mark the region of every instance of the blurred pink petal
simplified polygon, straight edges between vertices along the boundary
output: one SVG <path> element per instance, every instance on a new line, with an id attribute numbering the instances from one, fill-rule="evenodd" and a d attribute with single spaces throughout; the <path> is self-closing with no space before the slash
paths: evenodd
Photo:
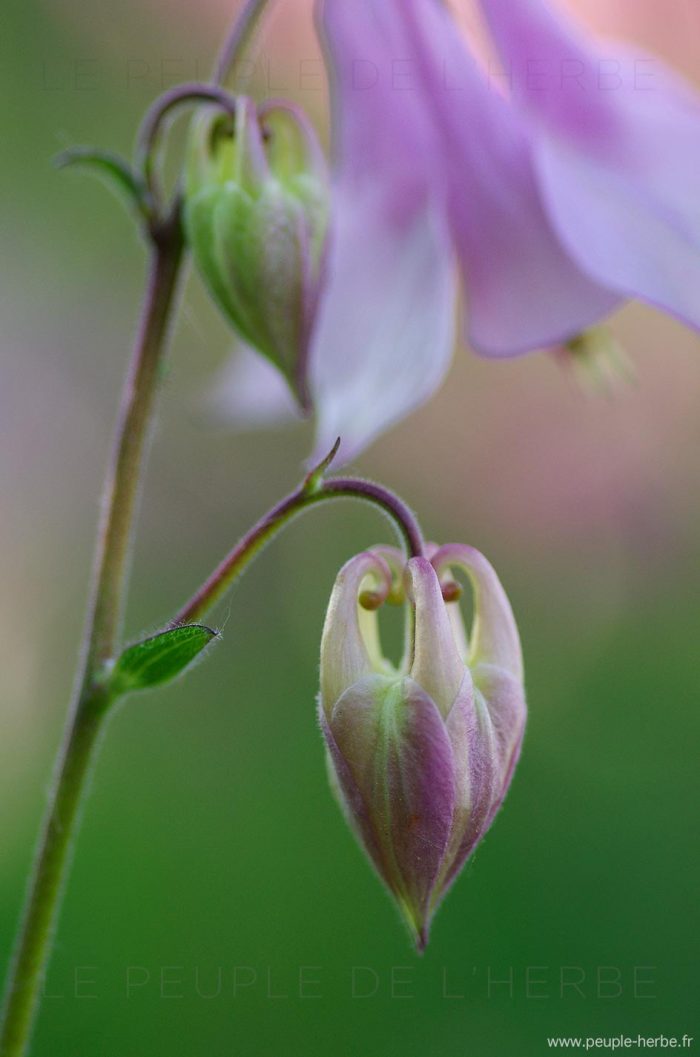
<path id="1" fill-rule="evenodd" d="M 658 60 L 624 48 L 599 47 L 542 0 L 481 0 L 506 67 L 512 72 L 513 98 L 527 117 L 534 141 L 537 170 L 548 210 L 571 257 L 596 281 L 625 296 L 644 299 L 700 328 L 700 205 L 697 174 L 700 170 L 700 99 Z"/>
<path id="2" fill-rule="evenodd" d="M 271 362 L 241 342 L 230 358 L 223 366 L 213 384 L 209 398 L 209 406 L 215 417 L 232 422 L 239 429 L 266 428 L 302 420 L 298 405 L 284 377 Z"/>
<path id="3" fill-rule="evenodd" d="M 625 297 L 640 297 L 700 327 L 700 217 L 694 185 L 700 166 L 700 108 L 690 89 L 659 65 L 653 67 L 655 91 L 644 91 L 645 60 L 627 50 L 603 51 L 540 0 L 480 0 L 505 68 L 496 82 L 483 67 L 469 51 L 450 9 L 432 0 L 321 0 L 318 7 L 332 81 L 335 197 L 328 264 L 309 362 L 309 382 L 318 421 L 316 458 L 340 435 L 346 462 L 435 391 L 450 365 L 454 300 L 452 258 L 459 259 L 465 289 L 470 340 L 486 356 L 509 356 L 573 340 L 612 311 Z"/>
<path id="4" fill-rule="evenodd" d="M 385 376 L 402 343 L 399 330 L 407 317 L 416 318 L 416 300 L 396 287 L 397 271 L 385 270 L 381 287 L 368 302 L 358 297 L 380 240 L 385 258 L 393 239 L 397 258 L 409 219 L 419 217 L 429 204 L 443 211 L 462 264 L 469 303 L 470 333 L 475 344 L 487 354 L 506 355 L 557 342 L 609 312 L 618 299 L 592 282 L 566 254 L 542 208 L 532 170 L 529 144 L 510 105 L 492 90 L 467 51 L 449 14 L 431 0 L 359 0 L 351 6 L 341 0 L 326 0 L 321 9 L 333 75 L 334 112 L 337 125 L 336 182 L 340 193 L 336 216 L 335 272 L 329 275 L 325 326 L 316 340 L 316 363 L 331 362 L 336 335 L 359 347 L 362 337 L 353 318 L 375 332 L 375 355 L 386 363 Z M 433 377 L 426 374 L 423 389 L 413 390 L 412 405 L 423 401 L 433 389 Z M 377 208 L 373 231 L 363 213 L 364 201 L 372 193 Z M 448 361 L 442 343 L 433 339 L 431 357 L 444 370 Z M 404 348 L 404 371 L 411 351 Z M 403 310 L 395 311 L 403 296 Z"/>
<path id="5" fill-rule="evenodd" d="M 611 311 L 619 299 L 587 278 L 563 248 L 542 205 L 532 163 L 530 143 L 512 106 L 491 85 L 465 46 L 449 14 L 429 0 L 420 0 L 402 14 L 411 26 L 416 63 L 426 70 L 425 89 L 431 99 L 434 124 L 442 131 L 441 163 L 450 187 L 450 219 L 462 266 L 468 307 L 469 335 L 474 346 L 486 355 L 511 355 L 550 345 L 581 330 Z"/>
<path id="6" fill-rule="evenodd" d="M 386 428 L 423 402 L 438 386 L 448 369 L 454 341 L 454 281 L 450 238 L 444 217 L 447 187 L 437 179 L 435 134 L 431 113 L 422 94 L 397 90 L 398 71 L 389 65 L 406 54 L 406 24 L 386 3 L 364 0 L 350 4 L 329 0 L 319 8 L 331 71 L 336 162 L 331 241 L 325 287 L 311 353 L 311 386 L 319 416 L 317 452 L 326 451 L 336 436 L 342 436 L 341 458 L 350 459 Z"/>
<path id="7" fill-rule="evenodd" d="M 405 218 L 395 219 L 384 195 L 366 189 L 361 198 L 340 190 L 336 201 L 335 228 L 328 265 L 328 286 L 322 303 L 311 354 L 312 393 L 317 411 L 317 438 L 313 460 L 318 461 L 339 435 L 342 441 L 340 460 L 350 461 L 378 435 L 426 400 L 438 387 L 448 370 L 454 342 L 454 266 L 448 236 L 440 214 L 427 204 Z"/>

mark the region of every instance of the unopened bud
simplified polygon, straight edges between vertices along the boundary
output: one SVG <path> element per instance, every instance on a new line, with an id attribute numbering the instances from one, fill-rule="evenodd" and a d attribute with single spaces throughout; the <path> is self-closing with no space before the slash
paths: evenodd
<path id="1" fill-rule="evenodd" d="M 477 550 L 456 544 L 436 550 L 431 559 L 412 558 L 405 567 L 406 606 L 410 607 L 409 632 L 403 661 L 397 669 L 383 656 L 376 614 L 361 605 L 367 594 L 387 598 L 392 588 L 392 574 L 385 556 L 369 551 L 351 560 L 340 572 L 330 602 L 322 641 L 319 716 L 327 747 L 332 784 L 353 831 L 401 909 L 420 950 L 426 945 L 432 915 L 474 848 L 487 831 L 507 791 L 520 750 L 526 714 L 520 641 L 510 605 L 493 568 Z M 474 619 L 471 635 L 467 637 L 457 602 L 444 599 L 441 576 L 450 584 L 454 566 L 467 571 L 474 589 Z"/>
<path id="2" fill-rule="evenodd" d="M 244 96 L 237 101 L 235 117 L 207 108 L 195 119 L 189 152 L 185 201 L 185 226 L 196 264 L 212 296 L 243 339 L 281 369 L 301 406 L 308 408 L 306 369 L 308 346 L 318 300 L 328 220 L 328 180 L 324 158 L 314 132 L 301 110 L 282 102 L 258 107 Z"/>

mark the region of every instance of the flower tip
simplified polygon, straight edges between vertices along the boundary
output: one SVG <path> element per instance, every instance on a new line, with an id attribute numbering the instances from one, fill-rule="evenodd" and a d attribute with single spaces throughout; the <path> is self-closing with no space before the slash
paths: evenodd
<path id="1" fill-rule="evenodd" d="M 424 908 L 420 909 L 403 900 L 399 900 L 399 908 L 403 919 L 408 928 L 415 951 L 420 957 L 424 954 L 429 941 L 430 925 L 430 918 L 426 913 Z"/>

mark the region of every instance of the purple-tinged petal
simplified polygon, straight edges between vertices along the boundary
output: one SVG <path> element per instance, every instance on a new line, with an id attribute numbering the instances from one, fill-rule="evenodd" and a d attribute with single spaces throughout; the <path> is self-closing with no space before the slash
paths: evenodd
<path id="1" fill-rule="evenodd" d="M 427 176 L 441 174 L 439 131 L 435 126 L 421 71 L 415 68 L 411 30 L 412 11 L 421 12 L 426 0 L 323 0 L 319 5 L 319 28 L 326 49 L 331 78 L 337 181 L 358 190 L 369 188 L 375 180 L 392 174 L 396 179 L 394 205 L 416 206 L 425 190 Z M 447 185 L 443 175 L 441 188 L 433 184 L 433 194 L 445 196 Z"/>
<path id="2" fill-rule="evenodd" d="M 700 98 L 657 59 L 625 49 L 599 46 L 572 22 L 540 0 L 480 0 L 506 67 L 513 70 L 514 97 L 530 118 L 538 177 L 548 212 L 569 254 L 592 279 L 623 295 L 644 299 L 700 328 L 700 203 L 697 190 L 697 174 L 700 169 Z"/>
<path id="3" fill-rule="evenodd" d="M 455 766 L 458 777 L 458 806 L 455 811 L 452 837 L 439 882 L 435 889 L 432 906 L 437 906 L 480 841 L 488 831 L 507 793 L 520 752 L 524 732 L 526 712 L 522 685 L 502 669 L 481 665 L 474 673 L 475 686 L 471 699 L 461 695 L 448 718 L 448 730 L 455 754 Z"/>
<path id="4" fill-rule="evenodd" d="M 489 814 L 484 826 L 484 831 L 490 825 L 508 790 L 521 750 L 527 715 L 524 690 L 521 682 L 499 667 L 483 664 L 474 671 L 475 683 L 478 687 L 477 694 L 488 711 L 494 738 L 492 747 L 493 753 L 494 780 L 493 797 Z"/>
<path id="5" fill-rule="evenodd" d="M 526 712 L 522 657 L 519 635 L 508 598 L 491 564 L 475 548 L 455 544 L 442 547 L 431 558 L 438 572 L 455 565 L 466 571 L 472 582 L 474 594 L 474 620 L 470 637 L 469 660 L 473 689 L 470 697 L 461 692 L 448 718 L 448 731 L 453 745 L 457 774 L 463 776 L 460 787 L 463 810 L 454 814 L 461 822 L 455 826 L 450 850 L 435 897 L 435 906 L 456 877 L 465 861 L 488 829 L 507 792 L 519 755 L 525 728 Z"/>
<path id="6" fill-rule="evenodd" d="M 267 428 L 303 421 L 298 404 L 281 372 L 267 359 L 246 345 L 241 344 L 221 368 L 212 385 L 207 397 L 209 406 L 215 417 L 239 429 Z"/>
<path id="7" fill-rule="evenodd" d="M 353 459 L 376 437 L 431 397 L 446 375 L 453 352 L 455 287 L 451 247 L 444 225 L 437 211 L 427 206 L 406 217 L 396 217 L 382 190 L 351 195 L 339 189 L 335 198 L 330 247 L 326 267 L 326 284 L 321 298 L 309 359 L 312 398 L 317 411 L 317 434 L 312 463 L 341 436 L 340 463 Z"/>
<path id="8" fill-rule="evenodd" d="M 500 787 L 496 751 L 496 737 L 492 721 L 482 695 L 474 687 L 470 673 L 465 677 L 465 684 L 453 706 L 447 721 L 448 734 L 453 748 L 455 763 L 457 798 L 450 844 L 444 862 L 439 881 L 434 890 L 432 906 L 436 907 L 487 829 L 491 815 L 496 792 Z"/>
<path id="9" fill-rule="evenodd" d="M 364 582 L 369 579 L 373 582 L 380 596 L 385 598 L 391 589 L 392 579 L 390 568 L 380 556 L 371 552 L 365 552 L 349 560 L 338 574 L 330 600 L 323 631 L 321 646 L 321 703 L 327 717 L 331 715 L 335 703 L 347 688 L 363 677 L 382 671 L 386 666 L 382 658 L 378 638 L 376 613 L 367 611 L 357 603 Z"/>
<path id="10" fill-rule="evenodd" d="M 449 215 L 465 280 L 470 338 L 475 347 L 486 355 L 509 355 L 559 343 L 609 314 L 620 297 L 599 285 L 580 269 L 564 248 L 544 208 L 534 172 L 530 141 L 511 105 L 488 82 L 463 43 L 448 10 L 432 0 L 411 0 L 407 4 L 382 0 L 407 22 L 413 59 L 432 104 L 434 124 L 441 134 L 443 172 L 449 184 Z"/>
<path id="11" fill-rule="evenodd" d="M 433 557 L 431 561 L 438 573 L 444 568 L 454 566 L 464 570 L 470 578 L 474 592 L 474 619 L 470 640 L 469 664 L 473 669 L 482 664 L 498 666 L 522 683 L 523 676 L 523 663 L 519 634 L 510 603 L 496 572 L 484 556 L 474 548 L 459 544 L 444 545 Z"/>
<path id="12" fill-rule="evenodd" d="M 469 659 L 469 643 L 459 596 L 446 605 L 454 639 L 460 656 L 465 666 Z M 439 572 L 440 583 L 443 587 L 454 582 L 454 575 L 449 566 L 442 566 Z M 433 557 L 439 552 L 440 547 L 433 543 L 427 543 L 425 550 L 425 555 L 432 564 Z M 462 592 L 457 592 L 460 597 Z"/>
<path id="13" fill-rule="evenodd" d="M 319 419 L 315 459 L 339 435 L 342 439 L 340 459 L 347 462 L 390 426 L 421 404 L 436 390 L 446 374 L 453 350 L 455 289 L 450 236 L 445 219 L 445 181 L 437 176 L 435 130 L 423 93 L 403 90 L 401 63 L 406 61 L 405 24 L 400 12 L 384 0 L 326 0 L 320 7 L 320 22 L 332 75 L 334 126 L 336 132 L 333 213 L 324 287 L 310 354 L 311 388 Z"/>
<path id="14" fill-rule="evenodd" d="M 438 575 L 429 561 L 423 558 L 414 558 L 409 561 L 406 570 L 407 592 L 414 609 L 414 647 L 409 669 L 410 677 L 417 682 L 434 701 L 443 717 L 447 717 L 464 680 L 465 664 L 455 637 L 447 606 L 444 600 Z"/>
<path id="15" fill-rule="evenodd" d="M 596 54 L 571 23 L 558 15 L 552 7 L 540 0 L 524 0 L 516 4 L 509 0 L 479 0 L 503 63 L 509 87 L 515 100 L 553 130 L 574 135 L 581 144 L 597 150 L 603 142 L 614 144 L 619 130 L 608 98 L 619 88 L 619 63 L 614 55 Z"/>
<path id="16" fill-rule="evenodd" d="M 657 195 L 653 184 L 662 185 L 653 176 L 637 179 L 615 167 L 602 166 L 556 142 L 542 140 L 539 161 L 543 189 L 548 199 L 550 212 L 569 250 L 590 273 L 627 296 L 644 300 L 676 316 L 691 326 L 700 329 L 700 301 L 696 293 L 700 287 L 700 209 L 696 203 L 685 209 L 679 180 L 678 191 Z M 700 114 L 692 129 L 683 130 L 670 116 L 665 129 L 656 134 L 649 121 L 648 136 L 656 136 L 655 147 L 659 152 L 657 172 L 662 168 L 663 158 L 679 152 L 676 148 L 687 146 L 686 154 L 694 172 L 700 171 Z"/>
<path id="17" fill-rule="evenodd" d="M 382 876 L 397 899 L 422 948 L 426 944 L 430 898 L 449 842 L 455 801 L 455 780 L 452 747 L 443 721 L 432 699 L 411 679 L 392 680 L 376 675 L 351 686 L 335 705 L 329 723 L 335 743 L 369 813 L 375 843 L 382 849 Z"/>
<path id="18" fill-rule="evenodd" d="M 526 717 L 525 698 L 522 683 L 501 668 L 480 664 L 475 670 L 455 702 L 447 721 L 448 732 L 454 751 L 457 796 L 451 840 L 433 897 L 432 907 L 436 908 L 467 860 L 490 827 L 510 785 L 522 744 Z"/>
<path id="19" fill-rule="evenodd" d="M 582 273 L 561 245 L 542 206 L 532 167 L 529 143 L 508 103 L 493 93 L 463 44 L 448 12 L 434 0 L 324 0 L 322 24 L 332 69 L 335 124 L 337 128 L 334 213 L 325 287 L 311 351 L 310 372 L 319 421 L 316 458 L 338 434 L 343 438 L 342 458 L 349 459 L 380 433 L 430 396 L 447 371 L 452 344 L 452 304 L 451 245 L 457 248 L 468 294 L 470 336 L 477 349 L 489 355 L 508 355 L 562 342 L 607 314 L 619 300 Z"/>
<path id="20" fill-rule="evenodd" d="M 356 838 L 366 852 L 380 877 L 384 880 L 391 871 L 384 850 L 373 827 L 372 821 L 371 806 L 365 798 L 348 764 L 339 749 L 319 697 L 318 717 L 327 751 L 327 770 L 331 788 L 346 821 Z"/>

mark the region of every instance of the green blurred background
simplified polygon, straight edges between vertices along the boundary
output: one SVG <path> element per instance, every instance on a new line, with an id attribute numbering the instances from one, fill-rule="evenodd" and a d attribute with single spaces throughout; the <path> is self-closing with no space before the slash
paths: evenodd
<path id="1" fill-rule="evenodd" d="M 173 689 L 128 702 L 111 723 L 88 801 L 33 1052 L 39 1057 L 159 1057 L 173 1052 L 251 1057 L 502 1057 L 545 1054 L 548 1035 L 698 1034 L 698 803 L 700 518 L 700 342 L 648 309 L 630 308 L 614 324 L 637 366 L 638 382 L 614 398 L 587 399 L 550 355 L 493 365 L 459 349 L 451 378 L 435 400 L 366 454 L 359 469 L 394 486 L 415 506 L 432 538 L 473 542 L 494 561 L 511 595 L 525 642 L 531 717 L 523 758 L 505 809 L 436 920 L 427 956 L 415 958 L 397 916 L 343 824 L 329 794 L 314 711 L 319 637 L 329 591 L 340 563 L 389 531 L 372 512 L 346 505 L 310 514 L 270 548 L 217 614 L 225 636 L 208 661 Z M 6 963 L 71 682 L 85 599 L 102 470 L 145 270 L 141 245 L 115 199 L 90 178 L 52 171 L 51 156 L 74 142 L 127 150 L 143 107 L 169 83 L 205 75 L 232 12 L 225 3 L 50 0 L 9 1 L 3 8 L 0 59 L 2 95 L 0 491 L 0 960 Z M 174 345 L 142 509 L 128 635 L 158 627 L 248 525 L 296 481 L 309 441 L 303 432 L 238 434 L 209 421 L 206 396 L 231 340 L 195 278 L 190 280 Z M 259 58 L 256 89 L 293 95 L 322 123 L 326 105 L 307 4 L 289 1 L 272 21 Z M 608 4 L 610 26 L 654 40 L 691 73 L 700 58 L 689 46 L 691 7 L 674 0 L 675 31 L 667 4 Z M 602 5 L 581 2 L 584 15 L 602 16 Z M 581 988 L 560 989 L 561 972 Z"/>

